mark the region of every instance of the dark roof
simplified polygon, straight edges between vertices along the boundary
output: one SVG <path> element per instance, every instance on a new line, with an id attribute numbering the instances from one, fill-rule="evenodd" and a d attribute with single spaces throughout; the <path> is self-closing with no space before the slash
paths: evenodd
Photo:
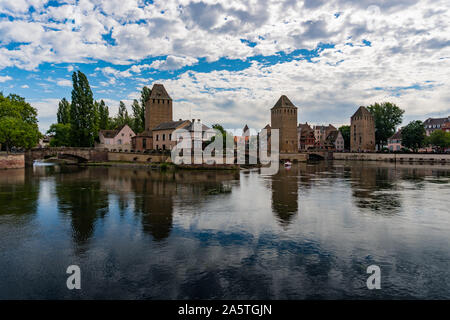
<path id="1" fill-rule="evenodd" d="M 113 130 L 100 130 L 99 133 L 100 133 L 106 138 L 113 138 L 126 126 L 128 126 L 125 124 Z"/>
<path id="2" fill-rule="evenodd" d="M 276 103 L 273 108 L 292 107 L 296 108 L 296 106 L 289 100 L 287 96 L 283 95 L 282 95 Z"/>
<path id="3" fill-rule="evenodd" d="M 270 124 L 268 124 L 262 129 L 271 129 L 271 128 Z"/>
<path id="4" fill-rule="evenodd" d="M 401 133 L 402 129 L 399 130 L 387 140 L 400 140 L 402 139 L 402 135 Z"/>
<path id="5" fill-rule="evenodd" d="M 335 142 L 339 135 L 339 131 L 338 130 L 334 130 L 330 132 L 326 138 L 327 141 L 331 142 Z"/>
<path id="6" fill-rule="evenodd" d="M 171 101 L 171 98 L 162 84 L 154 84 L 151 90 L 150 99 L 170 99 Z"/>
<path id="7" fill-rule="evenodd" d="M 441 125 L 445 123 L 446 122 L 450 121 L 450 115 L 449 117 L 443 118 L 429 118 L 424 121 L 424 125 Z"/>
<path id="8" fill-rule="evenodd" d="M 308 123 L 306 122 L 305 124 L 299 123 L 298 126 L 302 131 L 305 130 L 313 131 L 312 130 L 312 129 Z"/>
<path id="9" fill-rule="evenodd" d="M 190 131 L 194 131 L 194 122 L 190 122 L 189 124 L 183 127 L 183 129 Z M 210 129 L 208 126 L 202 124 L 202 132 L 207 130 Z"/>
<path id="10" fill-rule="evenodd" d="M 152 129 L 152 131 L 161 130 L 165 130 L 176 129 L 181 125 L 186 122 L 191 122 L 188 120 L 180 120 L 178 121 L 173 121 L 161 123 L 157 126 Z"/>
<path id="11" fill-rule="evenodd" d="M 369 110 L 365 107 L 364 106 L 360 106 L 357 111 L 353 114 L 352 118 L 356 116 L 363 116 L 367 115 L 372 116 L 372 115 Z"/>

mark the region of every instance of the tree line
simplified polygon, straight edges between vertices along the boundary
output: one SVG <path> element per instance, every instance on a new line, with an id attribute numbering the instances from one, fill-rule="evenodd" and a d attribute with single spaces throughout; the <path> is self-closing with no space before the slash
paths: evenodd
<path id="1" fill-rule="evenodd" d="M 120 101 L 118 112 L 114 117 L 110 117 L 109 109 L 104 100 L 95 101 L 87 77 L 81 71 L 73 72 L 72 78 L 73 86 L 71 94 L 71 103 L 65 97 L 59 102 L 57 114 L 57 123 L 52 124 L 46 133 L 53 136 L 50 142 L 50 146 L 93 147 L 98 140 L 98 134 L 100 130 L 110 130 L 115 129 L 124 125 L 129 125 L 135 133 L 139 133 L 143 131 L 145 127 L 145 103 L 148 99 L 152 90 L 145 86 L 141 91 L 140 101 L 135 98 L 131 106 L 133 112 L 129 114 L 124 102 Z"/>

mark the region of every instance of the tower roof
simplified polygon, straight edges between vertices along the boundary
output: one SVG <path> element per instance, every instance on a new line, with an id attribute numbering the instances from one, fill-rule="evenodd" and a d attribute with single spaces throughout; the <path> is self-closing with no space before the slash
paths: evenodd
<path id="1" fill-rule="evenodd" d="M 368 115 L 372 116 L 372 115 L 369 110 L 365 107 L 364 106 L 360 106 L 357 111 L 353 114 L 352 118 L 356 116 L 361 116 Z"/>
<path id="2" fill-rule="evenodd" d="M 272 109 L 274 108 L 291 107 L 296 108 L 296 107 L 289 99 L 286 95 L 282 95 L 276 103 Z"/>
<path id="3" fill-rule="evenodd" d="M 154 99 L 171 99 L 165 88 L 162 84 L 154 84 L 151 90 L 151 93 L 149 98 Z"/>

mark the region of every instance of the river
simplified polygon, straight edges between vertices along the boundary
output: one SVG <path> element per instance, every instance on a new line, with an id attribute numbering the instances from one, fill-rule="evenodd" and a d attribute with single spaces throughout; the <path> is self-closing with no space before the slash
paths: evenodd
<path id="1" fill-rule="evenodd" d="M 162 172 L 140 168 L 59 166 L 37 165 L 32 168 L 0 171 L 0 299 L 374 299 L 450 299 L 450 168 L 436 165 L 400 165 L 370 162 L 335 162 L 295 163 L 290 170 L 283 168 L 275 176 L 264 176 L 256 171 L 190 171 Z M 81 270 L 81 290 L 67 290 L 68 265 L 78 265 Z M 366 283 L 369 265 L 379 266 L 381 271 L 381 290 L 368 290 Z"/>

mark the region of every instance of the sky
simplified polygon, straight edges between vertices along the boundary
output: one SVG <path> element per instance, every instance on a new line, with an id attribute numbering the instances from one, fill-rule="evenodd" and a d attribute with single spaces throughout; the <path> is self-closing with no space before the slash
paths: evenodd
<path id="1" fill-rule="evenodd" d="M 63 97 L 71 99 L 71 74 L 78 69 L 87 75 L 96 100 L 104 99 L 113 115 L 117 112 L 119 101 L 124 101 L 131 113 L 131 101 L 138 97 L 142 87 L 162 82 L 173 99 L 174 119 L 200 119 L 207 124 L 219 123 L 228 128 L 242 128 L 246 123 L 250 128 L 260 129 L 270 122 L 270 109 L 283 93 L 299 108 L 299 123 L 346 125 L 358 106 L 387 101 L 393 102 L 405 110 L 404 124 L 416 119 L 424 120 L 428 117 L 450 116 L 450 2 L 446 0 L 383 0 L 379 1 L 359 0 L 218 1 L 81 0 L 56 1 L 38 0 L 0 0 L 0 92 L 20 94 L 38 110 L 40 130 L 44 133 L 55 120 L 58 103 Z"/>

